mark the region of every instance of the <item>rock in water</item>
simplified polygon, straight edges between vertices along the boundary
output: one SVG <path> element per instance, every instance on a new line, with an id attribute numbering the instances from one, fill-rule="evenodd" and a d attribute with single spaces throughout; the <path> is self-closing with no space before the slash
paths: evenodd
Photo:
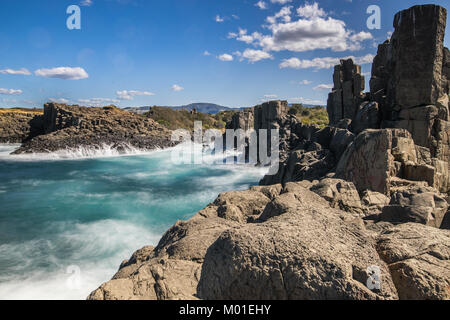
<path id="1" fill-rule="evenodd" d="M 82 147 L 99 149 L 106 145 L 119 151 L 129 147 L 143 149 L 152 149 L 173 146 L 174 144 L 170 139 L 170 131 L 149 118 L 127 112 L 115 107 L 93 108 L 49 103 L 44 106 L 43 125 L 43 134 L 37 136 L 23 144 L 15 153 L 44 153 L 67 149 L 77 149 Z"/>

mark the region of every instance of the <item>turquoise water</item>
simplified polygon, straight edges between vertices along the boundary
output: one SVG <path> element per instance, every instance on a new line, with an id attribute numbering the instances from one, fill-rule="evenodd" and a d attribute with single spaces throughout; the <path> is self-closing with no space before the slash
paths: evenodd
<path id="1" fill-rule="evenodd" d="M 0 299 L 85 299 L 88 294 L 102 283 L 110 279 L 122 261 L 127 258 L 136 250 L 146 245 L 155 245 L 163 233 L 179 219 L 187 219 L 216 198 L 219 193 L 232 190 L 243 190 L 258 183 L 266 170 L 240 165 L 175 165 L 171 160 L 171 150 L 159 151 L 126 156 L 120 156 L 109 150 L 104 150 L 100 153 L 84 150 L 47 155 L 13 156 L 8 155 L 18 145 L 0 145 Z"/>

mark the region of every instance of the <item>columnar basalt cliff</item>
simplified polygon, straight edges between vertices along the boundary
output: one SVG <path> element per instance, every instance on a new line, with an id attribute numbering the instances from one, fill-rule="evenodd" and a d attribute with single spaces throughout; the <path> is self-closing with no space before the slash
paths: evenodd
<path id="1" fill-rule="evenodd" d="M 30 122 L 30 127 L 40 133 L 29 139 L 25 139 L 23 145 L 14 153 L 44 153 L 67 149 L 76 149 L 81 147 L 92 148 L 101 148 L 106 145 L 120 151 L 128 148 L 151 149 L 167 147 L 174 145 L 170 140 L 170 131 L 149 118 L 123 111 L 113 106 L 101 108 L 92 108 L 49 103 L 44 106 L 44 111 L 40 122 Z"/>
<path id="2" fill-rule="evenodd" d="M 363 93 L 364 83 L 360 68 L 350 60 L 344 60 L 335 68 L 333 89 L 328 104 L 331 125 L 323 129 L 302 124 L 296 117 L 289 115 L 286 102 L 276 100 L 254 108 L 254 129 L 280 129 L 281 168 L 277 175 L 264 177 L 260 185 L 245 191 L 224 193 L 188 221 L 179 222 L 165 234 L 156 248 L 144 247 L 122 264 L 114 278 L 93 292 L 88 299 L 442 299 L 450 300 L 450 215 L 447 195 L 449 184 L 448 166 L 449 50 L 443 47 L 446 9 L 433 5 L 415 6 L 396 15 L 392 38 L 380 46 L 373 65 L 370 93 Z M 379 270 L 382 281 L 380 289 L 370 289 L 367 283 L 373 265 Z"/>

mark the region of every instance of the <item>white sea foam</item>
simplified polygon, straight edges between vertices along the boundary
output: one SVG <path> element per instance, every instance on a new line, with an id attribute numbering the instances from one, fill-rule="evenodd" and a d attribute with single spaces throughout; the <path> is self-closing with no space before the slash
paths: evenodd
<path id="1" fill-rule="evenodd" d="M 10 154 L 21 146 L 14 143 L 14 145 L 2 144 L 0 147 L 0 160 L 29 161 L 47 161 L 70 160 L 80 160 L 100 158 L 110 158 L 140 155 L 149 155 L 166 150 L 168 149 L 156 149 L 150 150 L 140 149 L 130 146 L 125 146 L 123 150 L 118 150 L 111 145 L 104 144 L 100 148 L 90 147 L 69 148 L 47 153 L 29 153 L 16 155 Z"/>
<path id="2" fill-rule="evenodd" d="M 114 220 L 103 220 L 92 223 L 82 224 L 60 223 L 51 227 L 65 230 L 53 238 L 16 243 L 0 246 L 0 254 L 9 259 L 16 270 L 14 278 L 0 276 L 0 300 L 19 299 L 23 300 L 28 299 L 58 300 L 67 299 L 84 299 L 102 283 L 108 281 L 117 270 L 123 259 L 129 258 L 134 251 L 146 245 L 156 245 L 161 235 L 156 232 L 130 222 Z M 67 271 L 69 266 L 76 266 L 79 270 L 79 286 L 70 286 L 69 281 L 75 276 Z M 52 266 L 52 272 L 38 266 L 43 264 Z M 66 255 L 64 250 L 72 252 L 72 255 Z M 13 263 L 20 260 L 20 264 Z"/>

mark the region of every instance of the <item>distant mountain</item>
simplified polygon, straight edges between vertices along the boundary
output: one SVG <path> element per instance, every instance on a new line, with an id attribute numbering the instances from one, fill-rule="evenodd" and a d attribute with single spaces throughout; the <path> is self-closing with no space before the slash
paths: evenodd
<path id="1" fill-rule="evenodd" d="M 184 109 L 190 111 L 196 109 L 197 112 L 211 114 L 216 114 L 222 111 L 238 110 L 232 108 L 226 107 L 211 103 L 192 103 L 192 104 L 180 106 L 164 106 L 176 110 L 180 110 Z M 151 106 L 146 106 L 142 107 L 132 107 L 124 108 L 124 110 L 138 114 L 142 114 L 150 110 Z"/>
<path id="2" fill-rule="evenodd" d="M 184 109 L 190 111 L 194 109 L 198 112 L 212 114 L 216 114 L 222 111 L 238 110 L 232 108 L 221 106 L 216 104 L 208 103 L 192 103 L 192 104 L 181 106 L 175 107 L 171 107 L 172 109 L 179 110 Z"/>

